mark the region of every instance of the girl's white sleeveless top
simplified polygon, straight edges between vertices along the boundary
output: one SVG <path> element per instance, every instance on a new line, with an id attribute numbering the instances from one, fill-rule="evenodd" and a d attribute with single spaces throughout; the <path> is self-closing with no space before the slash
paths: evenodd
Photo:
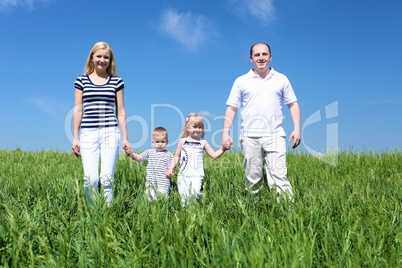
<path id="1" fill-rule="evenodd" d="M 185 140 L 182 146 L 181 151 L 181 156 L 179 174 L 186 176 L 204 176 L 203 161 L 203 154 L 204 150 L 201 141 Z"/>

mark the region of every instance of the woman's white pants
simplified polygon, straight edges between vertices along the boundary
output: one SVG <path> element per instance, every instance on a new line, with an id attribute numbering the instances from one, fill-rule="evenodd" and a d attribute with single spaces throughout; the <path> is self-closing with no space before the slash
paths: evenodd
<path id="1" fill-rule="evenodd" d="M 100 180 L 103 187 L 103 195 L 109 205 L 113 198 L 112 187 L 115 171 L 115 167 L 120 145 L 120 133 L 118 127 L 104 127 L 102 128 L 85 128 L 81 129 L 80 141 L 81 149 L 81 155 L 83 164 L 84 176 L 84 186 L 87 199 L 90 206 L 97 198 L 98 181 Z M 100 174 L 99 173 L 99 160 L 101 159 Z"/>

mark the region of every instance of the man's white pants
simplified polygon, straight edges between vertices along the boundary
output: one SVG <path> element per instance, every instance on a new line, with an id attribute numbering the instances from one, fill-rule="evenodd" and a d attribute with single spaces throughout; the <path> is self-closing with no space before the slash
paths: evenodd
<path id="1" fill-rule="evenodd" d="M 112 185 L 114 177 L 116 163 L 119 150 L 120 138 L 120 133 L 118 127 L 104 127 L 102 128 L 85 128 L 81 129 L 80 141 L 81 147 L 81 155 L 83 164 L 84 176 L 84 185 L 85 191 L 89 205 L 91 206 L 93 200 L 96 200 L 98 183 L 99 178 L 104 189 L 103 195 L 109 205 L 113 198 L 112 189 Z M 100 176 L 99 173 L 99 160 L 101 157 L 101 163 Z"/>
<path id="2" fill-rule="evenodd" d="M 276 187 L 277 194 L 287 193 L 290 199 L 293 194 L 291 185 L 287 177 L 286 154 L 286 134 L 283 132 L 279 133 L 276 133 L 269 136 L 259 137 L 242 137 L 240 141 L 243 152 L 245 171 L 245 188 L 255 194 L 261 189 L 262 185 L 264 159 L 265 161 L 266 172 L 267 178 L 267 182 L 270 188 Z"/>

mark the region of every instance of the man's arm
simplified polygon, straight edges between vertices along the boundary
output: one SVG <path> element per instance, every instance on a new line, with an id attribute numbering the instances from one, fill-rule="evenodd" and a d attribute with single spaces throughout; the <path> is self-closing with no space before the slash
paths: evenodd
<path id="1" fill-rule="evenodd" d="M 225 150 L 229 150 L 230 149 L 233 142 L 232 138 L 229 136 L 229 132 L 232 125 L 238 108 L 229 105 L 225 113 L 224 123 L 223 127 L 222 140 L 222 146 Z"/>
<path id="2" fill-rule="evenodd" d="M 293 138 L 294 140 L 292 147 L 294 149 L 299 145 L 301 140 L 300 127 L 300 117 L 301 119 L 300 113 L 300 109 L 298 104 L 296 100 L 295 102 L 288 104 L 288 105 L 293 123 L 294 127 L 294 130 L 290 136 L 289 143 Z"/>

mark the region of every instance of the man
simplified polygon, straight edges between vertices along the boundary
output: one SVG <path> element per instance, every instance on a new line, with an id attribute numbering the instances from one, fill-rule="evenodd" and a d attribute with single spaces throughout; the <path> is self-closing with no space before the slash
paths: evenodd
<path id="1" fill-rule="evenodd" d="M 228 105 L 225 115 L 224 126 L 222 137 L 222 146 L 229 149 L 233 142 L 229 134 L 237 110 L 242 104 L 241 113 L 241 129 L 240 142 L 243 152 L 245 171 L 245 185 L 248 190 L 255 194 L 260 190 L 262 183 L 264 160 L 265 160 L 267 180 L 270 188 L 276 187 L 277 194 L 286 193 L 291 199 L 293 195 L 291 184 L 287 178 L 286 155 L 286 135 L 282 126 L 282 101 L 289 107 L 294 129 L 290 137 L 289 142 L 294 139 L 292 149 L 296 148 L 300 143 L 300 111 L 295 94 L 289 81 L 286 76 L 277 72 L 268 66 L 272 58 L 270 46 L 262 43 L 257 43 L 250 48 L 250 60 L 254 68 L 244 75 L 237 78 L 233 86 L 226 104 Z"/>

